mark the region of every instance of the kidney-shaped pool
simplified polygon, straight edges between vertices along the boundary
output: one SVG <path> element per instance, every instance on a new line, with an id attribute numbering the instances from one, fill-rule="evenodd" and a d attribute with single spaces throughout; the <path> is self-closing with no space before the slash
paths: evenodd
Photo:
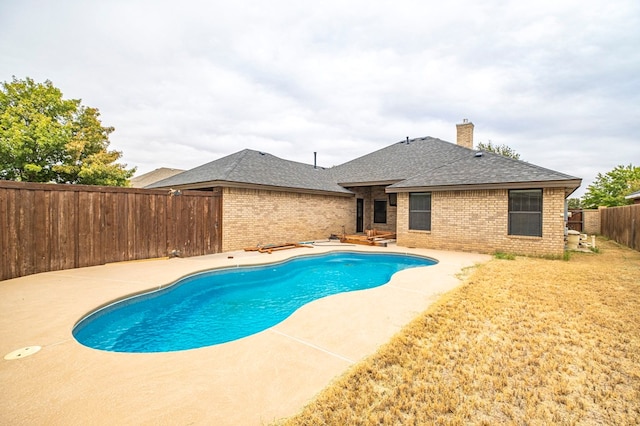
<path id="1" fill-rule="evenodd" d="M 218 269 L 202 272 L 186 277 L 167 287 L 115 302 L 84 317 L 72 330 L 77 341 L 89 347 L 106 351 L 140 353 L 178 351 L 224 343 L 254 334 L 278 324 L 303 305 L 317 299 L 334 294 L 377 287 L 388 282 L 393 274 L 403 269 L 433 265 L 438 262 L 429 258 L 405 254 L 348 252 L 341 251 L 318 255 L 307 255 L 272 264 Z"/>

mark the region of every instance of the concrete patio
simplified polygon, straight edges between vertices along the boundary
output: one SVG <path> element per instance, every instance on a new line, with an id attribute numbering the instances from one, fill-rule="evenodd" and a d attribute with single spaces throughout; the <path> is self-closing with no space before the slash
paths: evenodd
<path id="1" fill-rule="evenodd" d="M 393 246 L 385 248 L 343 245 L 319 246 L 312 248 L 301 248 L 265 254 L 254 252 L 234 252 L 188 258 L 161 259 L 113 264 L 38 274 L 0 282 L 0 356 L 24 347 L 41 346 L 40 352 L 14 360 L 0 359 L 0 424 L 41 424 L 58 425 L 81 424 L 179 424 L 260 425 L 294 414 L 335 378 L 347 371 L 350 366 L 374 352 L 419 313 L 423 311 L 441 295 L 461 284 L 456 276 L 462 269 L 491 259 L 487 255 L 405 248 Z M 180 352 L 145 354 L 112 353 L 87 348 L 73 339 L 72 328 L 78 320 L 98 307 L 126 295 L 164 286 L 186 275 L 211 268 L 272 262 L 303 254 L 315 254 L 333 250 L 384 251 L 424 255 L 439 260 L 437 265 L 400 271 L 388 284 L 372 289 L 329 296 L 304 306 L 280 324 L 257 334 L 229 343 Z"/>

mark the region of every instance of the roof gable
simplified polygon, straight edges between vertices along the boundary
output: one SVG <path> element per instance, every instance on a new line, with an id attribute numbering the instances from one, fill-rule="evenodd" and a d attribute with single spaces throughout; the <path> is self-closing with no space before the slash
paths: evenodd
<path id="1" fill-rule="evenodd" d="M 481 185 L 490 187 L 527 185 L 564 187 L 568 194 L 580 186 L 581 179 L 521 161 L 488 152 L 478 155 L 478 151 L 432 137 L 425 137 L 396 143 L 338 166 L 328 169 L 282 159 L 267 153 L 246 149 L 152 184 L 146 188 L 188 187 L 193 189 L 211 186 L 257 186 L 277 189 L 352 194 L 346 187 L 377 185 L 389 185 L 387 192 L 399 192 L 413 190 L 447 189 Z"/>
<path id="2" fill-rule="evenodd" d="M 423 172 L 474 154 L 473 150 L 431 137 L 426 137 L 396 143 L 369 154 L 335 167 L 331 171 L 336 181 L 342 185 L 364 184 L 375 182 L 397 182 L 419 174 Z"/>
<path id="3" fill-rule="evenodd" d="M 203 184 L 209 183 L 217 185 L 224 183 L 234 183 L 298 189 L 349 194 L 352 193 L 340 186 L 333 180 L 326 169 L 321 168 L 306 164 L 285 160 L 267 153 L 245 149 L 243 150 L 155 183 L 147 188 L 170 187 L 178 187 L 186 185 Z"/>

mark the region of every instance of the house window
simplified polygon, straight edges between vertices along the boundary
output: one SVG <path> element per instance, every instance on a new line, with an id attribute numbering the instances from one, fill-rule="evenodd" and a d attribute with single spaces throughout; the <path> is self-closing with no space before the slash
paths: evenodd
<path id="1" fill-rule="evenodd" d="M 509 218 L 508 231 L 509 235 L 535 236 L 542 237 L 542 189 L 533 189 L 531 190 L 509 190 Z"/>
<path id="2" fill-rule="evenodd" d="M 374 200 L 374 223 L 387 223 L 387 204 L 386 200 Z"/>
<path id="3" fill-rule="evenodd" d="M 431 193 L 409 193 L 409 229 L 414 230 L 431 230 Z"/>

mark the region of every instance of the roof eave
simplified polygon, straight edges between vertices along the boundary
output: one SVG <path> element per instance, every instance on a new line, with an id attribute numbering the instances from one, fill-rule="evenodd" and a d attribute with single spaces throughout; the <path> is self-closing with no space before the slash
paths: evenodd
<path id="1" fill-rule="evenodd" d="M 394 184 L 403 181 L 396 179 L 394 180 L 375 181 L 357 182 L 338 182 L 339 185 L 343 187 L 353 187 L 376 186 L 386 186 Z"/>
<path id="2" fill-rule="evenodd" d="M 349 197 L 353 197 L 354 193 L 348 190 L 340 191 L 323 190 L 308 188 L 285 187 L 279 186 L 248 183 L 227 181 L 215 180 L 217 181 L 212 181 L 175 185 L 171 185 L 162 187 L 160 188 L 183 189 L 198 189 L 216 187 L 239 188 L 247 189 L 266 190 L 286 192 L 291 192 L 322 195 L 328 195 Z"/>
<path id="3" fill-rule="evenodd" d="M 581 178 L 574 180 L 544 181 L 509 182 L 501 183 L 466 184 L 448 185 L 423 186 L 401 187 L 388 187 L 384 190 L 388 193 L 416 192 L 425 191 L 445 191 L 468 190 L 501 189 L 515 189 L 538 188 L 565 188 L 565 196 L 569 195 L 579 188 L 581 184 Z"/>

